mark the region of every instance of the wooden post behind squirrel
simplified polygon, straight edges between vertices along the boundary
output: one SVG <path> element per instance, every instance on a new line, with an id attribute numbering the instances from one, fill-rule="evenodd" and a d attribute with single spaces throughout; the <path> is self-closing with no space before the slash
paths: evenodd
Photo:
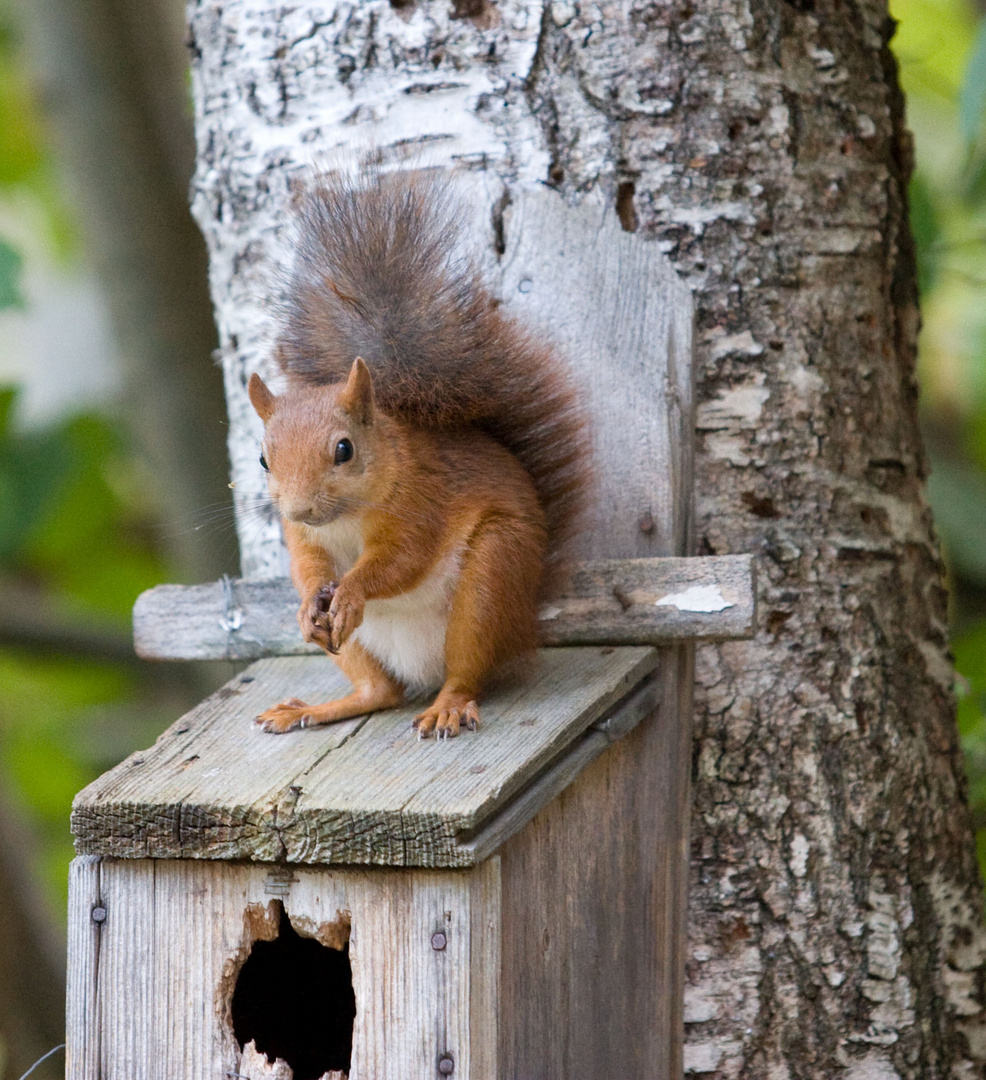
<path id="1" fill-rule="evenodd" d="M 300 217 L 300 238 L 276 358 L 287 379 L 287 390 L 276 397 L 255 372 L 249 382 L 249 399 L 266 426 L 261 461 L 282 520 L 293 580 L 302 598 L 298 618 L 304 637 L 330 653 L 354 687 L 349 695 L 315 706 L 292 698 L 265 711 L 256 721 L 270 733 L 332 722 L 400 704 L 406 692 L 440 691 L 414 722 L 420 736 L 450 737 L 479 724 L 478 695 L 490 673 L 506 660 L 531 652 L 537 645 L 537 610 L 558 575 L 562 554 L 588 486 L 589 446 L 584 419 L 564 368 L 549 346 L 505 316 L 457 248 L 458 221 L 447 187 L 418 173 L 363 173 L 355 178 L 323 181 L 306 195 Z"/>

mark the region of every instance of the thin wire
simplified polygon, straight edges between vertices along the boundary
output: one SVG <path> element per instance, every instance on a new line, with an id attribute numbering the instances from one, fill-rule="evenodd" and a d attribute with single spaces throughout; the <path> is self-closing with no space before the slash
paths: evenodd
<path id="1" fill-rule="evenodd" d="M 26 1080 L 35 1070 L 39 1065 L 59 1051 L 65 1049 L 64 1043 L 53 1048 L 36 1061 L 22 1076 L 19 1080 Z"/>

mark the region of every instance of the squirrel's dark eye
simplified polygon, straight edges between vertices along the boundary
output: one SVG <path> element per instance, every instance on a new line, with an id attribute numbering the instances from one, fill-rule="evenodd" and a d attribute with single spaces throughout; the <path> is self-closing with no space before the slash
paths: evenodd
<path id="1" fill-rule="evenodd" d="M 269 471 L 269 467 L 265 457 L 262 453 L 259 459 L 259 461 L 262 467 L 265 471 Z"/>
<path id="2" fill-rule="evenodd" d="M 354 452 L 354 448 L 352 442 L 348 439 L 342 439 L 336 445 L 334 457 L 334 464 L 337 465 L 344 463 L 352 459 Z"/>

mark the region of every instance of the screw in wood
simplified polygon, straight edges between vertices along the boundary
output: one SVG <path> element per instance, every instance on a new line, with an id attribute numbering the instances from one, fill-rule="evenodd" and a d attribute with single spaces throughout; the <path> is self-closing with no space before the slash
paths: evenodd
<path id="1" fill-rule="evenodd" d="M 447 940 L 446 935 L 440 931 L 432 935 L 431 940 L 432 948 L 436 951 L 444 951 L 447 945 Z"/>
<path id="2" fill-rule="evenodd" d="M 451 1055 L 446 1054 L 439 1059 L 438 1066 L 438 1071 L 441 1076 L 451 1076 L 454 1070 L 454 1062 Z"/>
<path id="3" fill-rule="evenodd" d="M 656 527 L 653 517 L 649 510 L 642 513 L 638 519 L 638 526 L 641 532 L 648 535 L 654 532 Z"/>
<path id="4" fill-rule="evenodd" d="M 92 922 L 103 923 L 106 919 L 107 915 L 106 908 L 100 904 L 92 908 L 91 913 Z"/>

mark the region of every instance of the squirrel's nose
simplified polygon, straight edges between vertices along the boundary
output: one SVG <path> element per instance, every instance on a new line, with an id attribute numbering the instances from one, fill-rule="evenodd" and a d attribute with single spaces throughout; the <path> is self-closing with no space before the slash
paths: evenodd
<path id="1" fill-rule="evenodd" d="M 314 506 L 308 502 L 291 503 L 286 505 L 282 502 L 280 509 L 283 517 L 292 522 L 297 523 L 310 524 L 317 516 Z"/>

